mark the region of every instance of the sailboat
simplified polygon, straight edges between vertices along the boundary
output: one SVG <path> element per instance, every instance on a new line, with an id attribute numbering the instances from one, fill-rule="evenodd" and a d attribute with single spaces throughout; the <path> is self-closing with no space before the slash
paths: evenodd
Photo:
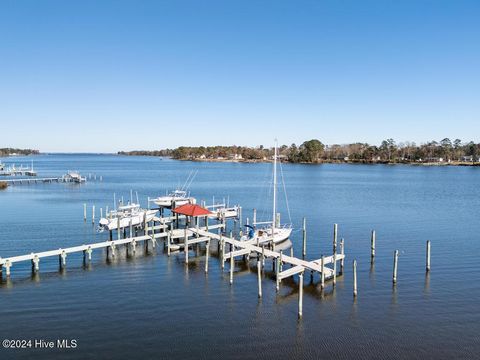
<path id="1" fill-rule="evenodd" d="M 273 241 L 274 246 L 279 246 L 283 248 L 288 248 L 292 246 L 291 242 L 289 240 L 292 230 L 291 224 L 282 226 L 277 219 L 277 157 L 278 159 L 277 149 L 278 145 L 276 139 L 275 141 L 273 164 L 273 194 L 272 217 L 271 223 L 270 221 L 260 223 L 258 222 L 253 224 L 254 233 L 249 236 L 255 238 L 259 244 L 266 242 Z M 265 225 L 261 228 L 256 228 L 256 225 Z"/>

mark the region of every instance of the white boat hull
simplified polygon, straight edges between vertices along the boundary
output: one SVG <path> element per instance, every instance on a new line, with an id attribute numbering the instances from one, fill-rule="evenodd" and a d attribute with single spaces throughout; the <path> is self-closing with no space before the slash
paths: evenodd
<path id="1" fill-rule="evenodd" d="M 276 245 L 280 244 L 285 241 L 288 240 L 291 234 L 292 230 L 292 229 L 287 227 L 285 228 L 275 228 L 274 230 L 273 239 L 273 243 Z M 256 235 L 254 236 L 259 237 L 259 243 L 267 242 L 272 241 L 272 231 L 271 227 L 266 229 L 257 230 Z"/>
<path id="2" fill-rule="evenodd" d="M 128 215 L 121 218 L 114 218 L 110 219 L 104 218 L 100 219 L 99 226 L 105 230 L 109 230 L 109 231 L 118 229 L 119 222 L 120 224 L 120 228 L 126 228 L 130 226 L 130 223 L 133 227 L 144 223 L 144 216 L 145 212 L 139 212 L 132 215 Z M 146 210 L 146 222 L 152 221 L 157 211 L 155 210 Z"/>

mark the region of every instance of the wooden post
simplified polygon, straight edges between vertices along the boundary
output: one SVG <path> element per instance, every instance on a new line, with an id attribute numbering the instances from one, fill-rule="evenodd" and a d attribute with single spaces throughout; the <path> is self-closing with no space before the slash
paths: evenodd
<path id="1" fill-rule="evenodd" d="M 117 239 L 121 239 L 121 234 L 120 221 L 120 217 L 117 217 Z"/>
<path id="2" fill-rule="evenodd" d="M 396 284 L 397 280 L 398 261 L 398 254 L 399 254 L 398 250 L 395 250 L 394 255 L 393 275 L 393 284 Z"/>
<path id="3" fill-rule="evenodd" d="M 306 255 L 306 244 L 307 238 L 306 223 L 306 219 L 304 216 L 303 221 L 303 247 L 302 254 L 304 258 Z"/>
<path id="4" fill-rule="evenodd" d="M 4 266 L 6 269 L 6 276 L 9 277 L 10 277 L 11 273 L 11 265 L 10 261 L 6 260 L 8 261 L 4 264 Z"/>
<path id="5" fill-rule="evenodd" d="M 210 238 L 207 242 L 206 247 L 206 252 L 205 269 L 205 273 L 208 273 L 209 257 L 210 242 Z"/>
<path id="6" fill-rule="evenodd" d="M 299 274 L 299 297 L 298 310 L 298 314 L 299 318 L 301 318 L 303 314 L 303 272 Z"/>
<path id="7" fill-rule="evenodd" d="M 87 255 L 87 259 L 90 263 L 92 256 L 92 250 L 90 246 L 89 246 L 86 251 Z"/>
<path id="8" fill-rule="evenodd" d="M 325 268 L 325 259 L 324 255 L 322 255 L 321 260 L 321 289 L 323 290 L 325 286 L 325 272 L 324 274 Z"/>
<path id="9" fill-rule="evenodd" d="M 155 251 L 156 246 L 156 242 L 155 237 L 153 229 L 151 233 L 152 251 Z M 151 226 L 154 227 L 154 224 Z M 149 241 L 147 240 L 146 240 L 147 242 Z"/>
<path id="10" fill-rule="evenodd" d="M 357 262 L 355 259 L 353 262 L 353 296 L 356 297 L 357 295 Z"/>
<path id="11" fill-rule="evenodd" d="M 87 218 L 87 214 L 86 203 L 82 204 L 84 205 L 84 222 L 86 222 Z"/>
<path id="12" fill-rule="evenodd" d="M 148 231 L 147 214 L 145 210 L 144 215 L 143 223 L 144 229 L 144 234 L 147 235 L 148 235 Z"/>
<path id="13" fill-rule="evenodd" d="M 280 259 L 276 259 L 275 262 L 275 289 L 277 289 L 277 293 L 279 289 L 280 291 L 280 277 L 279 279 L 278 274 L 280 271 Z"/>
<path id="14" fill-rule="evenodd" d="M 334 225 L 333 242 L 333 253 L 337 252 L 336 251 L 337 245 L 337 238 L 338 228 L 338 224 L 335 223 Z"/>
<path id="15" fill-rule="evenodd" d="M 39 270 L 39 260 L 40 260 L 36 254 L 32 260 L 31 259 L 32 265 L 32 271 L 33 273 L 37 273 Z"/>
<path id="16" fill-rule="evenodd" d="M 186 224 L 185 227 L 186 225 L 184 232 L 184 242 L 185 260 L 185 264 L 188 264 L 188 258 L 189 254 L 188 243 L 187 228 Z"/>
<path id="17" fill-rule="evenodd" d="M 280 254 L 279 258 L 280 262 L 279 267 L 279 272 L 282 272 L 283 270 L 283 250 L 280 250 Z"/>
<path id="18" fill-rule="evenodd" d="M 257 211 L 254 207 L 253 212 L 253 224 L 252 224 L 254 227 L 257 221 Z"/>
<path id="19" fill-rule="evenodd" d="M 134 239 L 131 244 L 132 246 L 132 250 L 134 257 L 136 253 L 136 240 Z"/>
<path id="20" fill-rule="evenodd" d="M 133 227 L 132 218 L 130 218 L 129 228 L 129 232 L 130 233 L 129 235 L 131 239 L 133 236 Z"/>
<path id="21" fill-rule="evenodd" d="M 92 224 L 96 223 L 95 222 L 95 205 L 92 205 Z"/>
<path id="22" fill-rule="evenodd" d="M 221 262 L 222 262 L 221 266 L 222 270 L 224 269 L 225 265 L 225 240 L 224 240 L 222 235 L 220 235 L 221 253 Z"/>
<path id="23" fill-rule="evenodd" d="M 336 268 L 337 270 L 336 261 L 337 263 L 336 256 L 336 250 L 333 254 L 333 286 L 336 286 Z"/>
<path id="24" fill-rule="evenodd" d="M 344 244 L 344 240 L 342 237 L 340 244 L 340 252 L 343 257 L 342 258 L 340 262 L 340 274 L 343 274 L 344 270 L 344 257 L 345 253 Z"/>
<path id="25" fill-rule="evenodd" d="M 376 234 L 375 230 L 372 230 L 371 235 L 371 262 L 375 261 L 374 260 L 375 255 L 376 239 Z"/>
<path id="26" fill-rule="evenodd" d="M 113 243 L 112 242 L 110 246 L 111 254 L 112 258 L 115 258 L 115 244 Z"/>
<path id="27" fill-rule="evenodd" d="M 230 255 L 230 285 L 234 284 L 233 283 L 233 277 L 234 265 L 234 261 L 233 250 L 231 250 Z"/>
<path id="28" fill-rule="evenodd" d="M 261 269 L 262 267 L 260 258 L 258 258 L 257 261 L 257 266 L 258 284 L 258 297 L 261 298 L 262 296 L 262 286 L 261 273 Z"/>
<path id="29" fill-rule="evenodd" d="M 262 268 L 266 267 L 265 266 L 265 245 L 262 245 Z"/>
<path id="30" fill-rule="evenodd" d="M 428 272 L 430 271 L 430 267 L 431 251 L 431 243 L 429 239 L 426 244 L 426 272 Z"/>
<path id="31" fill-rule="evenodd" d="M 171 231 L 170 229 L 167 233 L 167 255 L 170 256 L 171 250 Z"/>
<path id="32" fill-rule="evenodd" d="M 63 250 L 59 256 L 59 260 L 60 268 L 62 269 L 66 267 L 66 259 L 67 255 L 65 251 Z"/>

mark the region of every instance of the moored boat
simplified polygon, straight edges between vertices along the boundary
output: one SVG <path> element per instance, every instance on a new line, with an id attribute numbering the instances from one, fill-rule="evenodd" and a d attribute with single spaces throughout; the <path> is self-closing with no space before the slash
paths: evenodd
<path id="1" fill-rule="evenodd" d="M 277 219 L 277 142 L 275 142 L 273 161 L 273 193 L 272 216 L 272 220 L 270 221 L 253 223 L 253 227 L 248 226 L 252 229 L 246 239 L 256 239 L 259 244 L 264 243 L 272 242 L 277 249 L 280 246 L 286 249 L 292 246 L 291 242 L 289 240 L 292 230 L 291 225 L 281 225 L 279 219 Z M 262 227 L 257 227 L 259 225 Z"/>
<path id="2" fill-rule="evenodd" d="M 139 204 L 132 203 L 132 204 L 123 205 L 118 207 L 118 209 L 110 211 L 106 216 L 100 219 L 98 227 L 100 231 L 108 230 L 108 231 L 125 228 L 130 226 L 137 226 L 143 224 L 146 216 L 146 222 L 152 221 L 158 211 L 155 209 L 142 209 Z"/>

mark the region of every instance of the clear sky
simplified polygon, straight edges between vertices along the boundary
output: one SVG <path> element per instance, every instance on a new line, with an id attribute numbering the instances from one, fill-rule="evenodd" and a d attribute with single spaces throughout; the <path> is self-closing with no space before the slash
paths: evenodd
<path id="1" fill-rule="evenodd" d="M 0 146 L 37 148 L 42 151 L 67 151 L 110 152 L 135 149 L 156 149 L 186 145 L 271 145 L 276 136 L 284 144 L 316 138 L 327 144 L 358 141 L 376 144 L 387 138 L 420 142 L 447 137 L 480 142 L 480 1 L 443 0 L 315 1 L 248 0 L 194 1 L 97 1 L 1 0 L 0 8 Z"/>

